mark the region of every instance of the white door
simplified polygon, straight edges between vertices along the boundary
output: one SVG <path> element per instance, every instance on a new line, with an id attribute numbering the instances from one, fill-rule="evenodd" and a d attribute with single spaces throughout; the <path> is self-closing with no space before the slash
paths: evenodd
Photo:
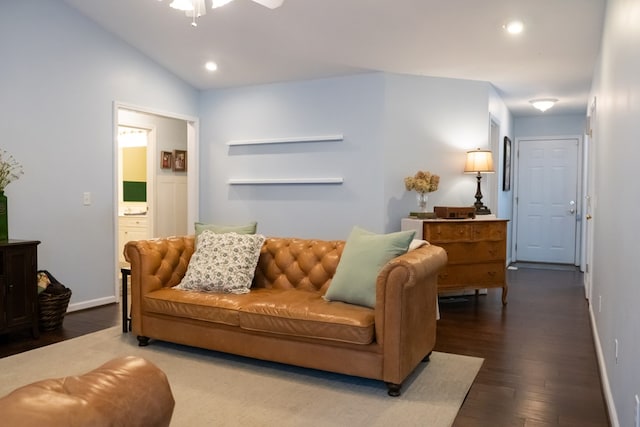
<path id="1" fill-rule="evenodd" d="M 578 180 L 578 138 L 568 139 L 519 139 L 518 153 L 517 190 L 516 198 L 517 208 L 516 261 L 576 264 L 576 247 Z"/>

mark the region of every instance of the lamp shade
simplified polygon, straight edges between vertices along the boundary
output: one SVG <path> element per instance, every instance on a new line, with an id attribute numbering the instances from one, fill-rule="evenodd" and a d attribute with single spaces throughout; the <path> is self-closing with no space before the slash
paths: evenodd
<path id="1" fill-rule="evenodd" d="M 492 152 L 488 150 L 482 150 L 478 149 L 476 150 L 467 152 L 466 162 L 464 172 L 467 173 L 491 173 L 495 172 L 493 166 Z"/>

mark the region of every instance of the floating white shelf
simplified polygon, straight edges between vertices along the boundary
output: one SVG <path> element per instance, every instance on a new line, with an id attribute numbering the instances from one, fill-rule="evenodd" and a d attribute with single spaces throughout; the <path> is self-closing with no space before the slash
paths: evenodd
<path id="1" fill-rule="evenodd" d="M 337 134 L 335 135 L 314 136 L 296 137 L 273 138 L 246 140 L 232 140 L 227 142 L 228 147 L 229 146 L 254 145 L 269 144 L 296 143 L 317 142 L 343 141 L 343 134 Z"/>
<path id="2" fill-rule="evenodd" d="M 244 178 L 232 178 L 228 180 L 228 185 L 251 185 L 296 184 L 343 184 L 343 177 L 325 177 L 323 178 L 254 178 L 250 179 Z"/>

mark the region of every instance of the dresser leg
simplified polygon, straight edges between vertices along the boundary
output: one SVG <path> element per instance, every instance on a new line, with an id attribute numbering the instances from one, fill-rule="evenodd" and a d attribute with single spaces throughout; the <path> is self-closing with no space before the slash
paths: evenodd
<path id="1" fill-rule="evenodd" d="M 507 305 L 507 297 L 508 291 L 508 287 L 505 283 L 505 285 L 502 289 L 502 303 L 503 305 Z"/>

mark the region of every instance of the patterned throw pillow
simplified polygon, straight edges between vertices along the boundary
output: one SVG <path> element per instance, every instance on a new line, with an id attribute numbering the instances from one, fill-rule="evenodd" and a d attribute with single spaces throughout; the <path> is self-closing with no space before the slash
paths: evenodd
<path id="1" fill-rule="evenodd" d="M 240 234 L 233 232 L 221 234 L 217 234 L 209 230 L 205 230 L 199 235 L 197 248 L 192 256 L 185 275 L 183 279 L 176 289 L 191 290 L 209 292 L 220 292 L 238 294 L 248 293 L 251 285 L 259 257 L 261 248 L 265 239 L 264 235 L 252 234 Z"/>

